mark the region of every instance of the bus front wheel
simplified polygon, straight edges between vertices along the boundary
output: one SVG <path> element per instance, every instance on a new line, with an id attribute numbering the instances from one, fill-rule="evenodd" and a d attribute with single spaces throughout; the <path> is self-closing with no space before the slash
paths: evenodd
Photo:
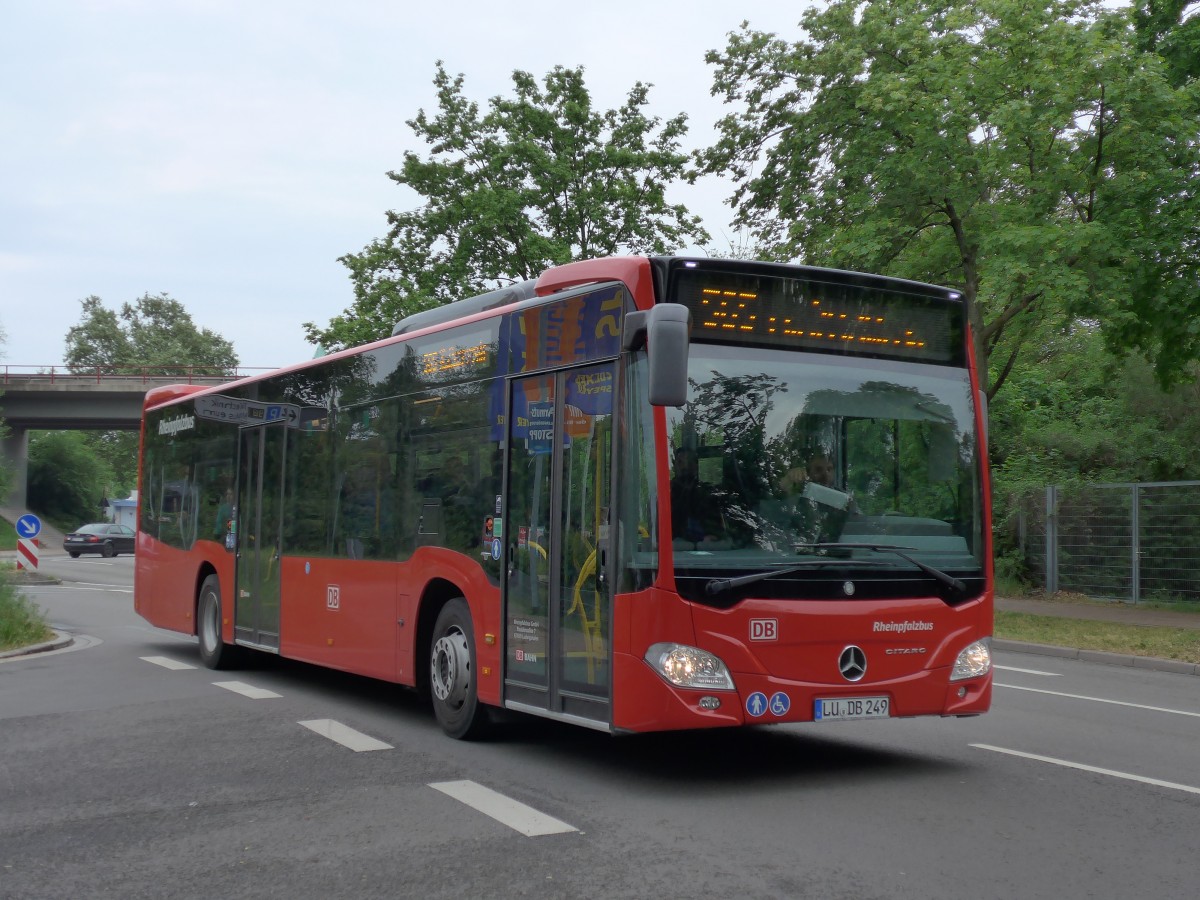
<path id="1" fill-rule="evenodd" d="M 209 575 L 202 584 L 197 607 L 197 631 L 201 659 L 207 668 L 216 669 L 228 668 L 234 664 L 235 648 L 222 641 L 222 605 L 219 581 L 216 575 Z"/>
<path id="2" fill-rule="evenodd" d="M 476 677 L 476 659 L 473 629 L 469 608 L 466 599 L 460 597 L 450 600 L 441 610 L 437 618 L 431 644 L 430 688 L 436 718 L 446 734 L 457 739 L 472 739 L 482 736 L 489 723 L 488 711 L 478 701 Z"/>

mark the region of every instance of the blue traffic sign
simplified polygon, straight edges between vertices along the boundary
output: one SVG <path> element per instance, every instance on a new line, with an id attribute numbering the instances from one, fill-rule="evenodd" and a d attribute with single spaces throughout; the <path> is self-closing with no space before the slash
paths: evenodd
<path id="1" fill-rule="evenodd" d="M 29 539 L 36 537 L 40 533 L 42 526 L 40 519 L 35 514 L 25 514 L 18 518 L 15 526 L 18 537 Z"/>

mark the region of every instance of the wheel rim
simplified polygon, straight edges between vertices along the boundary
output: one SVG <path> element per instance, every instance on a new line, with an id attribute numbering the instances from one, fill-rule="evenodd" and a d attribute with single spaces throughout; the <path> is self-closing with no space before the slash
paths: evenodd
<path id="1" fill-rule="evenodd" d="M 205 652 L 211 652 L 218 644 L 218 627 L 217 604 L 213 602 L 210 594 L 204 598 L 201 620 L 200 639 Z"/>
<path id="2" fill-rule="evenodd" d="M 461 707 L 466 698 L 470 676 L 470 654 L 466 637 L 462 630 L 456 627 L 451 629 L 434 644 L 431 663 L 431 684 L 433 692 L 438 700 L 453 708 Z"/>

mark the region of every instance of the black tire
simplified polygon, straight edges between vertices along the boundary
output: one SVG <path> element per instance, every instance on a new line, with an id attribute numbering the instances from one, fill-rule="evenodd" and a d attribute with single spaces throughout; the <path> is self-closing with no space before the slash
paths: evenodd
<path id="1" fill-rule="evenodd" d="M 101 555 L 106 558 L 110 558 L 116 555 L 114 546 L 110 542 L 106 542 L 102 547 L 101 551 Z"/>
<path id="2" fill-rule="evenodd" d="M 476 675 L 477 655 L 469 606 L 464 598 L 458 597 L 448 601 L 439 612 L 432 637 L 430 651 L 430 692 L 436 717 L 444 732 L 454 739 L 473 740 L 483 736 L 491 725 L 489 712 L 478 700 Z"/>
<path id="3" fill-rule="evenodd" d="M 80 556 L 80 552 L 76 551 L 69 551 L 69 556 L 72 558 L 76 558 L 76 559 Z"/>
<path id="4" fill-rule="evenodd" d="M 216 575 L 209 575 L 202 584 L 198 600 L 196 626 L 200 656 L 206 667 L 217 670 L 231 668 L 235 663 L 237 654 L 234 646 L 224 643 L 222 639 L 222 604 L 219 580 Z"/>

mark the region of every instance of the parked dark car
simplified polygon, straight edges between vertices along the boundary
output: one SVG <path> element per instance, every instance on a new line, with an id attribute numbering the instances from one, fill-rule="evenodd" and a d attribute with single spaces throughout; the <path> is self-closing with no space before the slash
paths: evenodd
<path id="1" fill-rule="evenodd" d="M 136 535 L 133 529 L 126 526 L 112 523 L 85 524 L 64 537 L 63 548 L 71 557 L 76 558 L 82 553 L 98 553 L 105 557 L 112 557 L 120 553 L 134 553 Z"/>

